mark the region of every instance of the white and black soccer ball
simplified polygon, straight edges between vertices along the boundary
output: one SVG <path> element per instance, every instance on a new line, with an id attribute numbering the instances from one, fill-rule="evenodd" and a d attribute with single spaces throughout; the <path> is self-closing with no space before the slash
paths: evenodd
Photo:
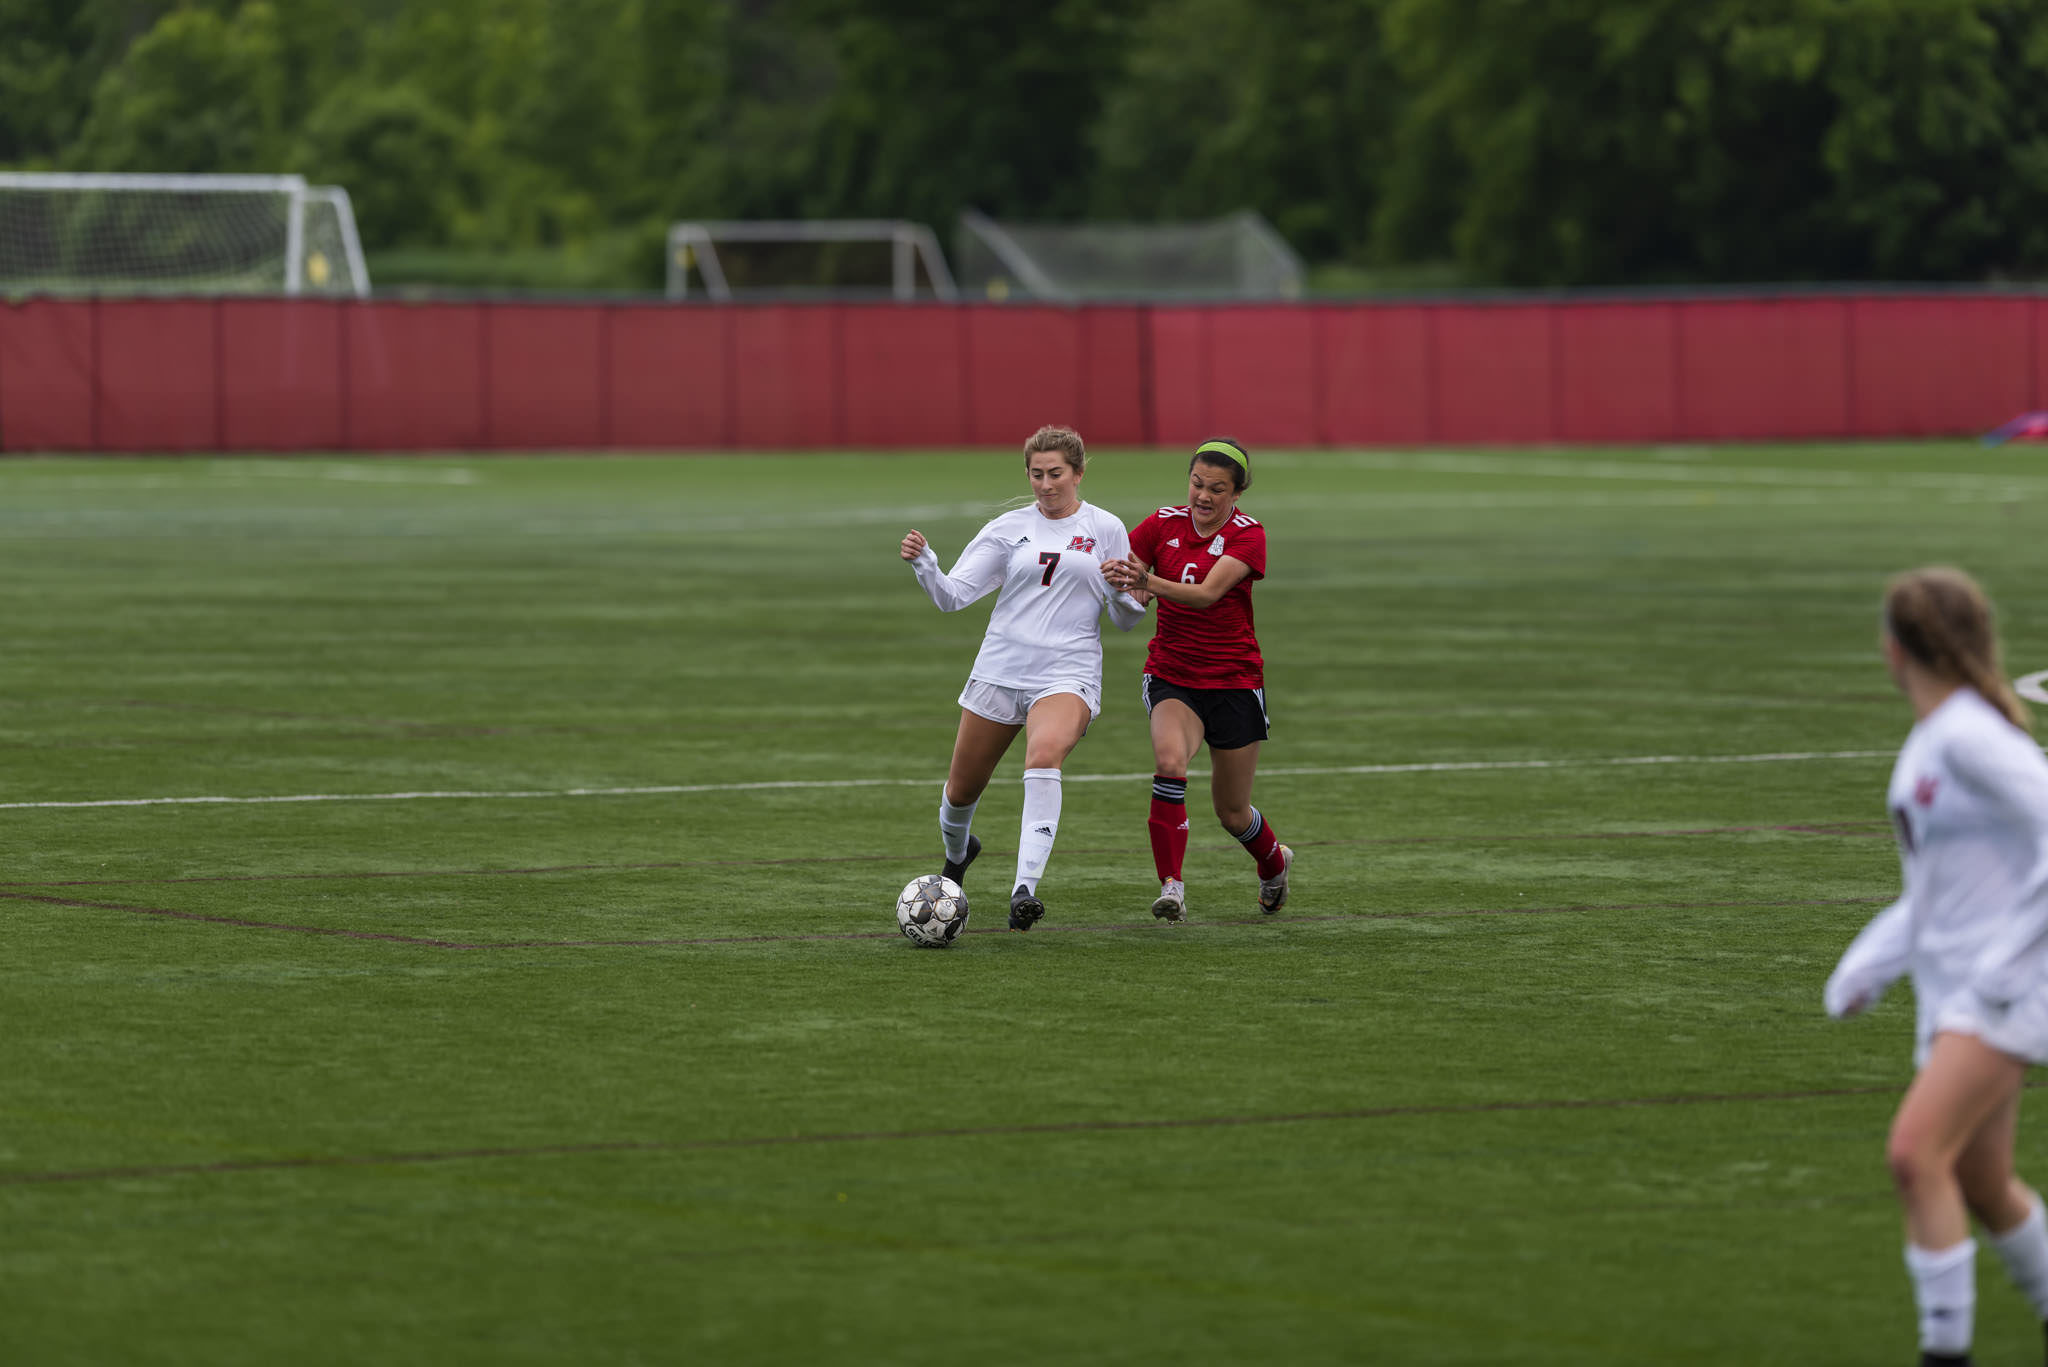
<path id="1" fill-rule="evenodd" d="M 897 902 L 897 917 L 901 933 L 919 947 L 942 948 L 951 944 L 963 931 L 969 915 L 968 900 L 962 888 L 952 880 L 940 875 L 924 875 L 912 880 L 903 890 Z"/>

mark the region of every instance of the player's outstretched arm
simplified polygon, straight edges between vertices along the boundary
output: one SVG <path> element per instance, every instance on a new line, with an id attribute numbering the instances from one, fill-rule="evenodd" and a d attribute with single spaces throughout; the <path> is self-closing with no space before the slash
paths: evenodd
<path id="1" fill-rule="evenodd" d="M 1219 558 L 1200 583 L 1187 584 L 1161 578 L 1133 560 L 1105 562 L 1104 571 L 1112 584 L 1127 591 L 1142 590 L 1158 598 L 1198 610 L 1212 607 L 1250 574 L 1250 566 L 1237 558 L 1226 555 Z"/>
<path id="2" fill-rule="evenodd" d="M 1848 947 L 1826 985 L 1823 1001 L 1830 1016 L 1840 1019 L 1856 1015 L 1872 1007 L 1892 983 L 1908 969 L 1912 948 L 1912 924 L 1907 901 L 1902 898 L 1872 919 Z"/>
<path id="3" fill-rule="evenodd" d="M 941 571 L 935 554 L 920 533 L 912 531 L 902 540 L 901 556 L 909 563 L 920 586 L 935 605 L 945 612 L 960 610 L 997 589 L 1001 583 L 1006 551 L 999 542 L 985 534 L 976 537 L 962 554 L 950 574 Z"/>

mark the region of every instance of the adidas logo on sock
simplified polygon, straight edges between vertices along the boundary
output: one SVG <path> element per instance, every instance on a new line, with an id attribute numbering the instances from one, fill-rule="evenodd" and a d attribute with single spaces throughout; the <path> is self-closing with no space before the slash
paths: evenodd
<path id="1" fill-rule="evenodd" d="M 1055 836 L 1055 831 L 1053 827 L 1049 825 L 1042 825 L 1033 829 L 1034 833 L 1042 836 L 1051 837 Z"/>

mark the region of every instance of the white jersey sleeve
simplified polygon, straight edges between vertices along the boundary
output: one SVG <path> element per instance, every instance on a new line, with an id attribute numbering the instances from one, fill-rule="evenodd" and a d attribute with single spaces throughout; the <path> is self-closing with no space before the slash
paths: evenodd
<path id="1" fill-rule="evenodd" d="M 1910 969 L 1913 947 L 1913 928 L 1910 903 L 1902 897 L 1872 919 L 1846 950 L 1825 986 L 1824 1003 L 1829 1015 L 1839 1019 L 1871 1008 L 1894 981 Z"/>
<path id="2" fill-rule="evenodd" d="M 984 527 L 962 553 L 949 575 L 940 570 L 936 553 L 928 546 L 911 564 L 916 579 L 932 602 L 943 612 L 958 611 L 994 591 L 1003 583 L 1010 548 L 991 534 L 989 527 Z"/>
<path id="3" fill-rule="evenodd" d="M 1129 632 L 1144 620 L 1147 607 L 1123 591 L 1113 588 L 1098 574 L 1097 578 L 1109 617 L 1120 631 Z M 1111 523 L 1113 530 L 1105 530 L 1101 559 L 1126 559 L 1130 553 L 1130 545 L 1127 531 L 1117 519 Z"/>

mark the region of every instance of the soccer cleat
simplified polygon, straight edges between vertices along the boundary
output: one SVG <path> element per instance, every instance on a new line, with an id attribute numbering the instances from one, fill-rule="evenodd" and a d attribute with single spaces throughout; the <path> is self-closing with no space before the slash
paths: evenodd
<path id="1" fill-rule="evenodd" d="M 1271 879 L 1261 879 L 1258 899 L 1261 912 L 1268 915 L 1275 914 L 1284 907 L 1289 897 L 1289 871 L 1294 858 L 1291 848 L 1281 844 L 1279 851 L 1283 864 L 1281 871 Z"/>
<path id="2" fill-rule="evenodd" d="M 1010 901 L 1009 926 L 1012 930 L 1027 931 L 1044 915 L 1045 908 L 1042 902 L 1021 883 L 1013 893 Z"/>
<path id="3" fill-rule="evenodd" d="M 1972 1358 L 1968 1352 L 1956 1355 L 1940 1354 L 1929 1351 L 1923 1351 L 1920 1360 L 1920 1367 L 1972 1367 Z"/>
<path id="4" fill-rule="evenodd" d="M 1159 896 L 1152 905 L 1152 914 L 1157 918 L 1173 923 L 1184 922 L 1186 910 L 1185 887 L 1182 880 L 1170 878 L 1163 881 Z"/>
<path id="5" fill-rule="evenodd" d="M 981 851 L 982 845 L 977 837 L 969 834 L 965 857 L 957 864 L 949 859 L 943 862 L 942 875 L 964 888 L 964 874 Z"/>

